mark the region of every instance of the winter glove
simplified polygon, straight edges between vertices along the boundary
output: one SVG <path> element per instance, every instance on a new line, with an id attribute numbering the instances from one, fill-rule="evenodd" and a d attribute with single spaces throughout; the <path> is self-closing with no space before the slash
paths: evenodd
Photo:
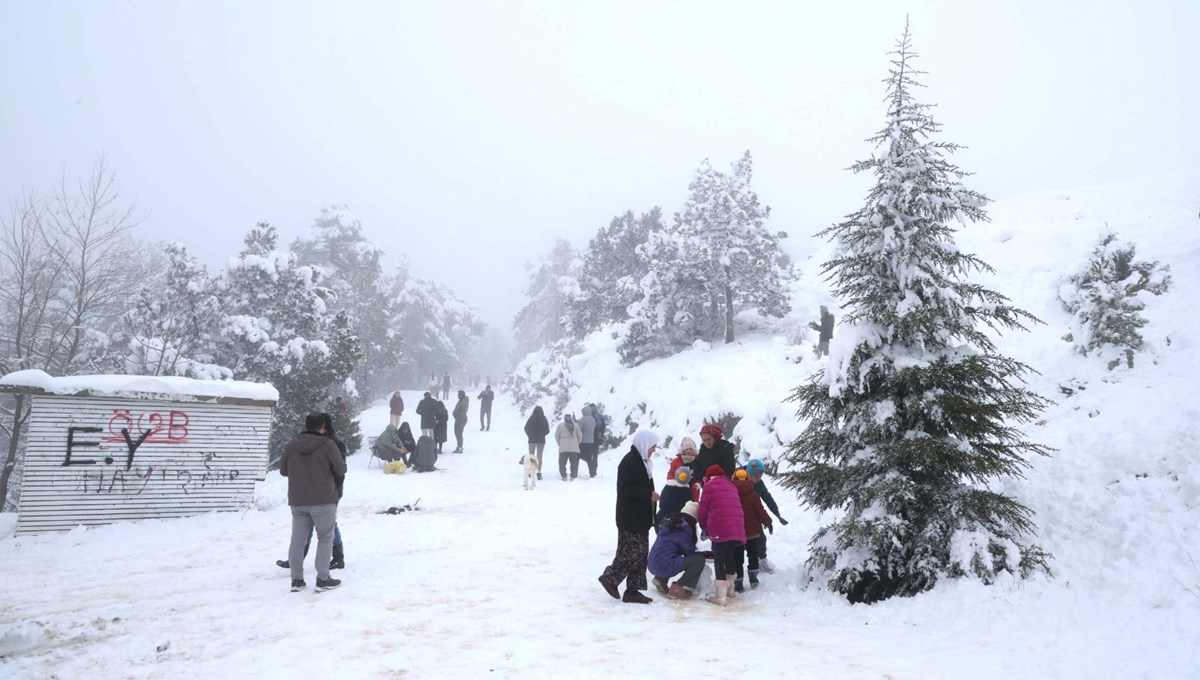
<path id="1" fill-rule="evenodd" d="M 780 516 L 779 520 L 781 524 L 785 526 L 788 525 L 788 521 L 785 519 L 781 517 Z"/>
<path id="2" fill-rule="evenodd" d="M 768 533 L 773 535 L 773 525 L 768 525 L 766 526 Z"/>

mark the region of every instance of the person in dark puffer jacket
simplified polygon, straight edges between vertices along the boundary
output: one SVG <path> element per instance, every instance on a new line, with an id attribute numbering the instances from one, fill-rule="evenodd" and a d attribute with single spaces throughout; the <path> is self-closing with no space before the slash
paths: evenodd
<path id="1" fill-rule="evenodd" d="M 728 478 L 732 476 L 737 466 L 734 445 L 723 437 L 724 433 L 720 426 L 711 423 L 703 426 L 700 431 L 701 443 L 696 460 L 694 464 L 694 469 L 700 472 L 705 472 L 713 465 L 719 465 L 723 470 L 723 475 Z"/>
<path id="2" fill-rule="evenodd" d="M 658 590 L 672 599 L 688 600 L 693 597 L 706 562 L 705 554 L 696 550 L 697 533 L 696 524 L 696 515 L 699 505 L 694 501 L 687 501 L 679 513 L 666 516 L 656 527 L 658 536 L 650 551 L 647 566 L 654 576 L 653 583 Z M 668 586 L 667 580 L 681 572 L 681 577 Z"/>

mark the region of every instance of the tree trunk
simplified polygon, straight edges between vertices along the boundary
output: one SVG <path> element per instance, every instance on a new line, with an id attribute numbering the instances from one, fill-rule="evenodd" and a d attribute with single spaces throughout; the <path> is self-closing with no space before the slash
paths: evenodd
<path id="1" fill-rule="evenodd" d="M 23 425 L 28 416 L 24 403 L 25 395 L 18 393 L 15 397 L 16 402 L 14 410 L 13 421 L 8 449 L 3 469 L 0 473 L 0 511 L 7 510 L 9 502 L 8 498 L 9 482 L 16 465 L 16 461 Z"/>
<path id="2" fill-rule="evenodd" d="M 725 319 L 726 323 L 725 336 L 725 343 L 728 344 L 734 342 L 734 313 L 732 299 L 732 290 L 728 281 L 730 275 L 728 267 L 725 267 L 726 281 L 724 288 L 725 300 Z"/>

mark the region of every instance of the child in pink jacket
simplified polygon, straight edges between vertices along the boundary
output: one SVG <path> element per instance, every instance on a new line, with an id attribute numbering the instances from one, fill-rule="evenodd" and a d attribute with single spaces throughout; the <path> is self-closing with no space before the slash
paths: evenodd
<path id="1" fill-rule="evenodd" d="M 746 543 L 743 509 L 738 491 L 721 466 L 712 464 L 705 472 L 705 479 L 697 516 L 698 522 L 711 539 L 715 574 L 714 580 L 715 594 L 709 601 L 719 605 L 726 605 L 740 561 L 737 549 Z"/>

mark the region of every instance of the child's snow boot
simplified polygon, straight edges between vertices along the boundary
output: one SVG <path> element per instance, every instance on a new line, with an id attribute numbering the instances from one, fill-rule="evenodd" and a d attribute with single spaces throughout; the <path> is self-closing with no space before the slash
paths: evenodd
<path id="1" fill-rule="evenodd" d="M 343 546 L 342 544 L 334 544 L 332 551 L 332 557 L 329 568 L 332 569 L 345 569 Z"/>
<path id="2" fill-rule="evenodd" d="M 754 589 L 759 586 L 758 570 L 749 570 L 749 579 L 751 588 Z"/>
<path id="3" fill-rule="evenodd" d="M 744 593 L 744 584 L 742 578 L 739 577 L 734 580 L 734 591 L 737 593 Z"/>

